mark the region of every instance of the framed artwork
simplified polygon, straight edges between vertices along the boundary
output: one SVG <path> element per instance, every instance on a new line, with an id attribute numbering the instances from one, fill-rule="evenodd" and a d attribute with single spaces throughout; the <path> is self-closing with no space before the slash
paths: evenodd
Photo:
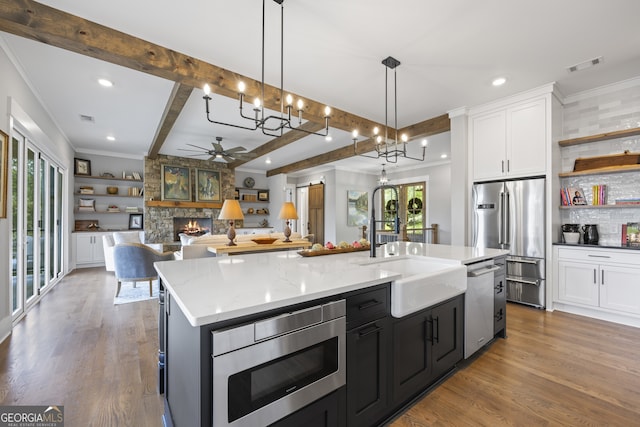
<path id="1" fill-rule="evenodd" d="M 77 175 L 90 176 L 91 174 L 91 164 L 90 160 L 75 158 L 74 161 L 74 174 Z"/>
<path id="2" fill-rule="evenodd" d="M 190 170 L 188 167 L 174 166 L 163 164 L 161 167 L 161 200 L 180 201 L 191 201 L 191 187 Z"/>
<path id="3" fill-rule="evenodd" d="M 368 221 L 368 191 L 347 190 L 347 226 L 354 226 L 354 227 L 366 225 Z"/>
<path id="4" fill-rule="evenodd" d="M 269 201 L 269 191 L 267 190 L 259 190 L 257 193 L 257 199 L 260 201 Z"/>
<path id="5" fill-rule="evenodd" d="M 7 218 L 7 201 L 8 169 L 8 148 L 9 144 L 8 135 L 1 131 L 0 132 L 0 205 L 0 218 Z"/>
<path id="6" fill-rule="evenodd" d="M 234 194 L 234 198 L 235 200 L 239 200 L 240 199 L 239 190 L 237 189 L 235 189 Z"/>
<path id="7" fill-rule="evenodd" d="M 143 214 L 130 214 L 129 219 L 129 229 L 132 230 L 139 229 L 143 229 Z"/>
<path id="8" fill-rule="evenodd" d="M 196 169 L 196 201 L 217 202 L 222 201 L 221 196 L 220 171 L 200 169 Z"/>

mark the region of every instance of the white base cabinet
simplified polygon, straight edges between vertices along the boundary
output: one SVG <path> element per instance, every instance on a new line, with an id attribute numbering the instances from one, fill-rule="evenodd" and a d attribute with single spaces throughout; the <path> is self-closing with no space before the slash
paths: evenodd
<path id="1" fill-rule="evenodd" d="M 616 313 L 640 315 L 640 251 L 633 250 L 615 249 L 610 250 L 585 247 L 558 247 L 557 252 L 557 270 L 558 274 L 557 287 L 557 302 L 591 307 Z"/>
<path id="2" fill-rule="evenodd" d="M 73 234 L 75 235 L 74 244 L 75 261 L 77 267 L 87 267 L 104 265 L 105 259 L 102 238 L 103 233 L 79 232 Z"/>

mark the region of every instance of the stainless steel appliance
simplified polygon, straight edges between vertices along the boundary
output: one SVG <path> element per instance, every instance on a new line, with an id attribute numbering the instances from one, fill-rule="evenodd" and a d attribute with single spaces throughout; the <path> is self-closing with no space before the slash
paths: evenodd
<path id="1" fill-rule="evenodd" d="M 510 254 L 507 259 L 507 300 L 543 308 L 545 304 L 545 178 L 540 178 L 473 184 L 473 203 L 474 209 L 472 220 L 473 246 L 478 247 L 496 248 L 509 250 Z"/>
<path id="2" fill-rule="evenodd" d="M 464 355 L 465 359 L 469 357 L 493 339 L 494 335 L 494 276 L 502 267 L 498 265 L 494 265 L 494 260 L 490 260 L 471 264 L 467 266 L 467 290 L 465 296 L 465 342 Z"/>
<path id="3" fill-rule="evenodd" d="M 213 426 L 251 426 L 271 424 L 338 389 L 346 384 L 346 342 L 345 299 L 239 326 L 213 332 Z"/>

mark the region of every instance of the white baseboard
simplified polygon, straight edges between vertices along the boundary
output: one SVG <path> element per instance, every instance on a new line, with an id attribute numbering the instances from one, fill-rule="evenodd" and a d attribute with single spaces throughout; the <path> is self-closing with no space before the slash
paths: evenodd
<path id="1" fill-rule="evenodd" d="M 2 319 L 0 319 L 0 343 L 1 343 L 11 334 L 12 328 L 12 319 L 11 315 L 8 316 Z"/>
<path id="2" fill-rule="evenodd" d="M 624 314 L 605 311 L 598 309 L 593 309 L 580 306 L 576 306 L 569 304 L 554 302 L 554 309 L 556 310 L 570 313 L 585 316 L 616 323 L 640 328 L 640 317 L 632 314 Z"/>

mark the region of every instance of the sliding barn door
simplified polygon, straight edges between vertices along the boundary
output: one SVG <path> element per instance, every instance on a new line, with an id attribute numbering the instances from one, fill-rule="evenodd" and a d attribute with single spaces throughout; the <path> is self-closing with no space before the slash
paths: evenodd
<path id="1" fill-rule="evenodd" d="M 313 234 L 315 243 L 324 244 L 324 184 L 309 185 L 308 209 L 309 217 L 307 229 L 309 234 Z"/>

